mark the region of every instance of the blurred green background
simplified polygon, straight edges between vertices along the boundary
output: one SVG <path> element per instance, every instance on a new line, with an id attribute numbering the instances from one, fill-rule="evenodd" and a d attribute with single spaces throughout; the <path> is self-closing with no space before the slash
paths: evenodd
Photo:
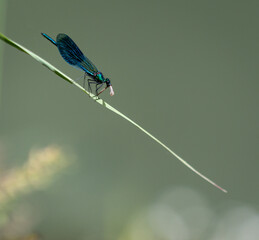
<path id="1" fill-rule="evenodd" d="M 175 239 L 179 240 L 258 239 L 259 233 L 259 146 L 258 80 L 259 76 L 259 35 L 258 31 L 259 13 L 259 1 L 236 1 L 232 0 L 206 1 L 163 1 L 55 0 L 36 1 L 32 0 L 1 0 L 1 31 L 15 41 L 35 52 L 73 78 L 78 79 L 83 73 L 67 64 L 61 57 L 55 47 L 39 34 L 44 32 L 55 38 L 58 33 L 66 33 L 77 43 L 80 48 L 112 82 L 115 94 L 112 98 L 107 90 L 102 94 L 102 98 L 137 122 L 161 140 L 201 172 L 229 191 L 224 194 L 191 172 L 152 140 L 127 122 L 94 102 L 75 87 L 61 79 L 28 56 L 1 42 L 0 143 L 0 156 L 1 182 L 14 169 L 23 168 L 32 149 L 41 149 L 54 145 L 63 150 L 69 164 L 53 182 L 44 188 L 30 187 L 7 200 L 0 213 L 0 239 L 32 239 L 83 240 L 88 239 L 151 240 L 155 239 L 168 240 Z"/>

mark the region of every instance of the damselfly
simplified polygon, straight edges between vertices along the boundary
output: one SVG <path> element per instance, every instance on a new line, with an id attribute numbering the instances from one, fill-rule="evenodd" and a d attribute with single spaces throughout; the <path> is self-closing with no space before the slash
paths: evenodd
<path id="1" fill-rule="evenodd" d="M 46 34 L 45 33 L 41 33 L 43 36 L 57 47 L 61 55 L 65 61 L 71 65 L 84 71 L 85 73 L 84 80 L 88 75 L 91 79 L 87 79 L 88 83 L 88 88 L 92 93 L 91 84 L 95 84 L 96 90 L 96 95 L 98 95 L 102 93 L 105 89 L 110 88 L 110 95 L 113 96 L 114 92 L 109 78 L 104 78 L 103 74 L 96 68 L 96 67 L 81 51 L 75 43 L 68 35 L 61 33 L 57 35 L 56 40 L 57 41 L 54 40 Z M 106 84 L 105 88 L 99 92 L 99 91 L 104 84 Z"/>

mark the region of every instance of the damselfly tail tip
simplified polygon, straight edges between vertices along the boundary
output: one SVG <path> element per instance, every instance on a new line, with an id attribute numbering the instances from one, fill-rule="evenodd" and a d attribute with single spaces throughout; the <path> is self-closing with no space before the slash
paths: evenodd
<path id="1" fill-rule="evenodd" d="M 114 95 L 114 91 L 111 85 L 110 88 L 110 96 L 113 96 Z"/>

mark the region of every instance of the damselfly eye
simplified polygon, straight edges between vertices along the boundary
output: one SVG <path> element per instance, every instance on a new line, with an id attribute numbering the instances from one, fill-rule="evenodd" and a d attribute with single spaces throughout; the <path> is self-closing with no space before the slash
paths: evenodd
<path id="1" fill-rule="evenodd" d="M 106 78 L 106 82 L 107 86 L 110 86 L 111 84 L 110 79 L 108 78 Z"/>

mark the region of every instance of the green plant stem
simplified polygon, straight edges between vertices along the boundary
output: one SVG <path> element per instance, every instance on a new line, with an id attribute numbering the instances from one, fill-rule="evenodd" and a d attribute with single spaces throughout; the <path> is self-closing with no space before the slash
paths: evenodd
<path id="1" fill-rule="evenodd" d="M 64 74 L 59 70 L 49 63 L 34 53 L 15 42 L 11 40 L 1 33 L 0 34 L 0 39 L 1 39 L 5 42 L 21 51 L 29 55 L 49 69 L 56 74 L 65 80 L 72 84 L 73 84 L 84 92 L 88 95 L 96 102 L 102 105 L 106 108 L 112 111 L 126 120 L 138 128 L 147 135 L 159 144 L 174 156 L 187 167 L 192 171 L 211 184 L 222 191 L 226 193 L 228 191 L 221 187 L 201 173 L 194 168 L 188 163 L 168 147 L 163 143 L 143 128 L 135 122 L 123 114 L 103 100 L 102 99 L 87 91 L 80 85 L 70 78 Z"/>

